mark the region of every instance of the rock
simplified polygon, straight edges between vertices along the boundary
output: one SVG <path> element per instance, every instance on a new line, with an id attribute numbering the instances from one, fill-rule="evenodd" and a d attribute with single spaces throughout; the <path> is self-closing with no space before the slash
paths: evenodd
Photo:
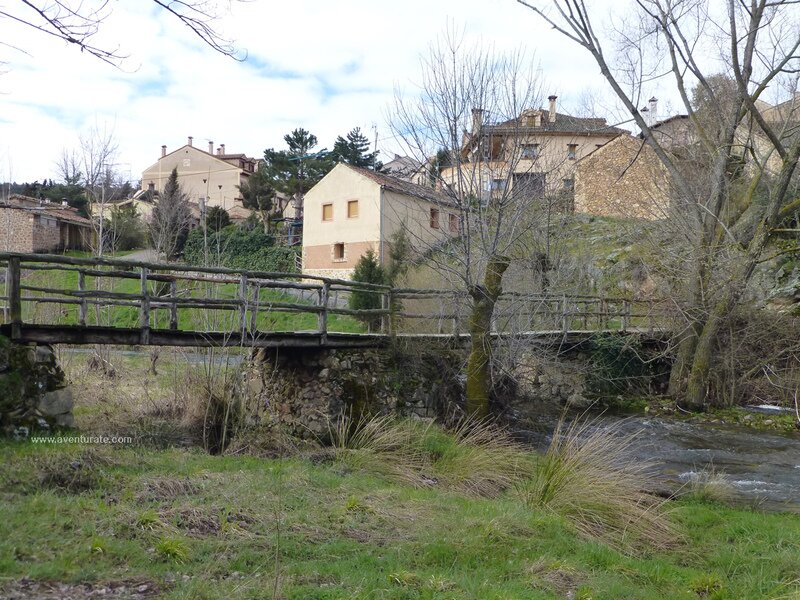
<path id="1" fill-rule="evenodd" d="M 47 416 L 61 415 L 65 413 L 69 413 L 72 409 L 74 403 L 71 388 L 67 387 L 45 393 L 40 400 L 37 407 L 40 413 Z"/>
<path id="2" fill-rule="evenodd" d="M 753 417 L 752 415 L 745 415 L 742 420 L 746 422 L 752 421 Z"/>
<path id="3" fill-rule="evenodd" d="M 71 429 L 75 427 L 75 422 L 74 417 L 72 413 L 63 413 L 55 416 L 55 425 L 60 428 L 66 428 Z"/>
<path id="4" fill-rule="evenodd" d="M 772 419 L 768 419 L 763 422 L 763 423 L 765 426 L 769 426 L 774 424 L 774 422 Z"/>

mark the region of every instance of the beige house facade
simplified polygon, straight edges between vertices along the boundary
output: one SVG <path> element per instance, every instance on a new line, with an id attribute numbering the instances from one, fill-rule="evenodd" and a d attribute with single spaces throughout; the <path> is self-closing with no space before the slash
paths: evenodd
<path id="1" fill-rule="evenodd" d="M 654 220 L 666 218 L 670 209 L 670 181 L 667 171 L 651 147 L 641 139 L 630 135 L 619 135 L 614 139 L 575 162 L 574 212 L 600 216 Z"/>
<path id="2" fill-rule="evenodd" d="M 540 108 L 525 110 L 518 117 L 495 124 L 485 124 L 483 109 L 473 109 L 471 131 L 466 134 L 462 146 L 459 167 L 449 167 L 442 172 L 443 183 L 451 187 L 467 188 L 467 192 L 483 197 L 499 192 L 523 192 L 533 197 L 553 196 L 574 191 L 575 165 L 581 159 L 616 137 L 630 132 L 608 125 L 603 118 L 581 118 L 557 112 L 557 96 L 549 96 L 549 110 Z"/>
<path id="3" fill-rule="evenodd" d="M 173 169 L 177 169 L 179 184 L 191 203 L 209 207 L 218 206 L 230 211 L 235 207 L 242 208 L 242 196 L 239 188 L 258 169 L 258 161 L 243 154 L 227 154 L 224 143 L 215 150 L 211 141 L 207 150 L 193 146 L 193 137 L 189 137 L 186 145 L 168 153 L 166 146 L 162 146 L 159 160 L 143 171 L 141 180 L 142 192 L 163 190 Z"/>
<path id="4" fill-rule="evenodd" d="M 398 231 L 404 231 L 413 247 L 431 245 L 460 231 L 457 215 L 446 197 L 430 188 L 372 171 L 340 163 L 305 195 L 303 238 L 303 274 L 349 279 L 360 257 L 371 248 L 376 254 L 381 264 L 388 265 L 391 240 Z"/>
<path id="5" fill-rule="evenodd" d="M 50 253 L 73 249 L 84 250 L 89 248 L 93 231 L 89 220 L 79 215 L 77 210 L 63 204 L 52 203 L 24 196 L 12 194 L 8 199 L 0 203 L 0 250 L 7 252 L 38 253 Z"/>

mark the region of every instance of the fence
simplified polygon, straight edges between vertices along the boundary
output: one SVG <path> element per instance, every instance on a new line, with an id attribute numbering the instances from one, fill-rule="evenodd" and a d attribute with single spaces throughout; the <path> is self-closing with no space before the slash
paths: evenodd
<path id="1" fill-rule="evenodd" d="M 238 341 L 253 340 L 268 333 L 313 334 L 324 345 L 329 334 L 368 335 L 438 334 L 450 335 L 468 332 L 469 297 L 461 291 L 399 288 L 293 273 L 273 273 L 209 267 L 133 262 L 117 259 L 81 258 L 45 255 L 0 253 L 0 267 L 5 267 L 5 294 L 0 298 L 4 323 L 10 324 L 12 336 L 19 337 L 24 326 L 51 327 L 56 338 L 58 330 L 100 328 L 107 330 L 137 330 L 137 344 L 166 343 L 170 340 L 169 332 L 195 333 L 208 336 L 233 335 Z M 498 301 L 493 329 L 500 334 L 547 330 L 626 330 L 633 326 L 654 330 L 663 328 L 666 311 L 657 301 L 641 302 L 623 298 L 507 293 Z M 376 295 L 376 309 L 350 309 L 349 299 L 356 293 Z M 152 333 L 159 332 L 159 341 L 153 341 Z"/>

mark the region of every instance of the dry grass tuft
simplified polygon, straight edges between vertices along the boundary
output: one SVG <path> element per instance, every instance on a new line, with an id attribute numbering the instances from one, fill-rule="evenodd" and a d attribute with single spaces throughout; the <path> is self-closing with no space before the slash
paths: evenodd
<path id="1" fill-rule="evenodd" d="M 425 486 L 425 479 L 422 474 L 426 465 L 425 457 L 417 448 L 416 441 L 420 434 L 420 425 L 388 416 L 381 416 L 355 421 L 343 415 L 331 430 L 331 438 L 333 442 L 335 460 L 351 470 L 369 473 L 416 486 Z"/>
<path id="2" fill-rule="evenodd" d="M 144 484 L 144 491 L 137 496 L 139 500 L 150 502 L 168 502 L 180 496 L 187 496 L 195 494 L 198 490 L 197 486 L 188 479 L 181 479 L 162 477 L 148 480 Z"/>
<path id="3" fill-rule="evenodd" d="M 679 537 L 667 514 L 665 501 L 645 491 L 652 488 L 653 477 L 650 465 L 630 460 L 631 437 L 623 438 L 618 425 L 605 426 L 601 429 L 594 419 L 578 419 L 568 426 L 562 420 L 555 430 L 550 447 L 539 462 L 532 478 L 519 489 L 527 506 L 549 509 L 565 517 L 584 536 L 602 541 L 621 551 L 628 552 L 649 549 L 663 549 L 674 545 Z"/>
<path id="4" fill-rule="evenodd" d="M 505 490 L 530 477 L 534 468 L 533 452 L 513 439 L 506 430 L 492 424 L 472 419 L 465 419 L 453 430 L 446 433 L 436 428 L 431 428 L 426 431 L 422 441 L 425 449 L 432 460 L 434 474 L 448 486 L 473 495 L 488 497 L 495 497 Z"/>
<path id="5" fill-rule="evenodd" d="M 694 474 L 682 491 L 692 499 L 705 502 L 715 502 L 725 504 L 729 504 L 735 501 L 737 496 L 736 491 L 732 484 L 725 478 L 724 473 L 717 471 L 712 465 Z"/>
<path id="6" fill-rule="evenodd" d="M 474 495 L 492 497 L 520 482 L 532 474 L 534 462 L 531 451 L 513 440 L 505 430 L 487 423 L 468 419 L 452 430 L 445 430 L 434 424 L 383 416 L 354 422 L 345 416 L 341 418 L 332 432 L 335 460 L 352 470 L 367 472 L 417 486 L 441 485 Z"/>

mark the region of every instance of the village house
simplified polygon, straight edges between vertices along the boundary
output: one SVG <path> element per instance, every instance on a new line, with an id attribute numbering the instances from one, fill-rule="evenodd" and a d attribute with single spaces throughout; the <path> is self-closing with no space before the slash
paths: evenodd
<path id="1" fill-rule="evenodd" d="M 451 187 L 463 187 L 466 179 L 469 192 L 485 198 L 494 193 L 507 191 L 524 193 L 534 198 L 567 194 L 571 195 L 574 189 L 575 165 L 580 159 L 621 134 L 630 132 L 607 124 L 605 119 L 575 117 L 557 111 L 557 95 L 548 97 L 549 109 L 527 109 L 517 117 L 495 124 L 485 124 L 483 109 L 473 109 L 471 130 L 464 135 L 459 167 L 445 168 L 442 172 L 442 180 Z"/>
<path id="2" fill-rule="evenodd" d="M 38 253 L 49 253 L 75 249 L 82 250 L 89 248 L 92 237 L 92 228 L 90 220 L 81 216 L 77 210 L 64 203 L 56 203 L 20 195 L 13 194 L 0 202 L 0 249 L 5 252 Z"/>
<path id="3" fill-rule="evenodd" d="M 208 141 L 208 151 L 193 146 L 193 138 L 189 136 L 187 144 L 169 153 L 166 146 L 161 146 L 161 158 L 142 173 L 141 190 L 136 197 L 145 193 L 162 191 L 173 169 L 177 169 L 179 184 L 191 203 L 203 207 L 218 206 L 230 211 L 237 207 L 242 209 L 242 196 L 239 189 L 258 168 L 258 161 L 243 154 L 228 154 L 223 143 L 215 151 L 213 141 Z"/>
<path id="4" fill-rule="evenodd" d="M 351 277 L 359 258 L 372 248 L 382 265 L 388 264 L 391 241 L 397 232 L 404 231 L 412 245 L 416 247 L 432 245 L 460 232 L 459 216 L 447 197 L 428 186 L 422 186 L 384 174 L 340 163 L 306 194 L 303 235 L 303 273 L 347 279 Z"/>

